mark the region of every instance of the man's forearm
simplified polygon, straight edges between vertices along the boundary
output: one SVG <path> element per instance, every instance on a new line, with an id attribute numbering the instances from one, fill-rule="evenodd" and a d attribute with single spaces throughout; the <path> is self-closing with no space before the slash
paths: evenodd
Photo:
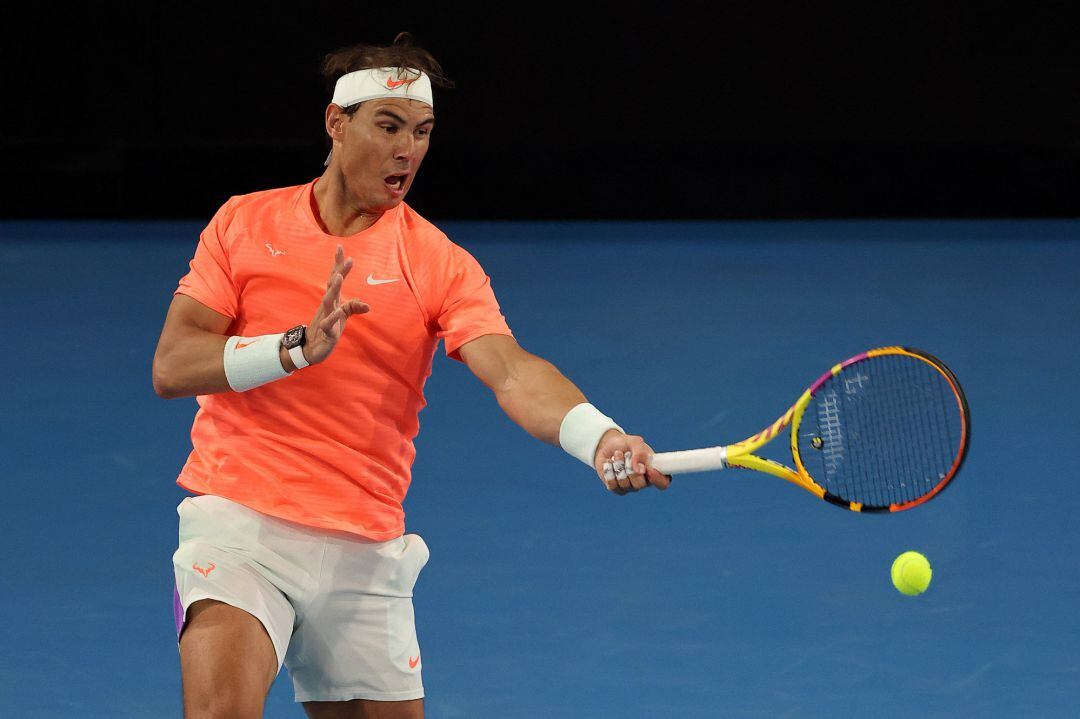
<path id="1" fill-rule="evenodd" d="M 534 437 L 550 444 L 558 445 L 560 425 L 569 410 L 579 404 L 587 401 L 582 392 L 551 363 L 534 355 L 518 363 L 514 372 L 500 388 L 495 388 L 495 394 L 500 406 L 511 419 Z"/>
<path id="2" fill-rule="evenodd" d="M 185 332 L 167 347 L 160 347 L 153 363 L 153 381 L 155 390 L 159 396 L 167 399 L 232 391 L 224 367 L 224 348 L 229 337 L 193 328 Z M 284 370 L 289 373 L 296 369 L 286 349 L 280 348 L 278 354 Z"/>

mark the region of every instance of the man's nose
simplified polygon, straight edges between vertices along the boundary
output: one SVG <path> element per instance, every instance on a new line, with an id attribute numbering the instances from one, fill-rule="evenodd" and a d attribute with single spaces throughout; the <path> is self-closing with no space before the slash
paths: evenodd
<path id="1" fill-rule="evenodd" d="M 415 151 L 416 143 L 415 138 L 409 133 L 399 133 L 398 140 L 394 148 L 394 158 L 411 160 Z"/>

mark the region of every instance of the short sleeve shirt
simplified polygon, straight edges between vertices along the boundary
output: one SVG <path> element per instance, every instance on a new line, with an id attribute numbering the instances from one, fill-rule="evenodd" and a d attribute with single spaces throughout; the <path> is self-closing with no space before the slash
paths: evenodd
<path id="1" fill-rule="evenodd" d="M 402 502 L 409 486 L 424 387 L 440 339 L 450 357 L 460 360 L 460 347 L 486 334 L 511 335 L 484 270 L 473 257 L 403 203 L 382 215 L 370 228 L 346 238 L 325 234 L 313 215 L 313 183 L 230 198 L 202 233 L 188 272 L 175 290 L 232 319 L 226 334 L 249 337 L 279 333 L 295 325 L 309 323 L 325 291 L 337 244 L 355 261 L 342 289 L 341 298 L 360 298 L 371 306 L 371 312 L 351 318 L 333 353 L 324 362 L 249 391 L 201 395 L 191 434 L 193 448 L 177 482 L 193 493 L 219 495 L 270 515 L 310 526 L 348 532 L 381 541 L 404 533 Z"/>

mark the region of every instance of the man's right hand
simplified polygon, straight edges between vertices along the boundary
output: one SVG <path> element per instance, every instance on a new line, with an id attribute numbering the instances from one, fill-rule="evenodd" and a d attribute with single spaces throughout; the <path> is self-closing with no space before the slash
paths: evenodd
<path id="1" fill-rule="evenodd" d="M 322 362 L 330 355 L 340 338 L 349 317 L 370 312 L 370 306 L 359 299 L 351 299 L 341 302 L 340 297 L 341 288 L 353 265 L 352 257 L 345 259 L 343 246 L 337 245 L 334 264 L 329 277 L 325 294 L 307 330 L 303 353 L 309 363 L 314 364 Z"/>

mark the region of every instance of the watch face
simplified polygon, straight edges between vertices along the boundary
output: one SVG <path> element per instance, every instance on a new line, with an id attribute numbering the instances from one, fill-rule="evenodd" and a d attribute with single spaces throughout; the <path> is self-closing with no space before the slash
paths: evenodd
<path id="1" fill-rule="evenodd" d="M 289 329 L 285 334 L 282 341 L 282 346 L 288 349 L 303 345 L 305 337 L 305 327 L 302 325 Z"/>

